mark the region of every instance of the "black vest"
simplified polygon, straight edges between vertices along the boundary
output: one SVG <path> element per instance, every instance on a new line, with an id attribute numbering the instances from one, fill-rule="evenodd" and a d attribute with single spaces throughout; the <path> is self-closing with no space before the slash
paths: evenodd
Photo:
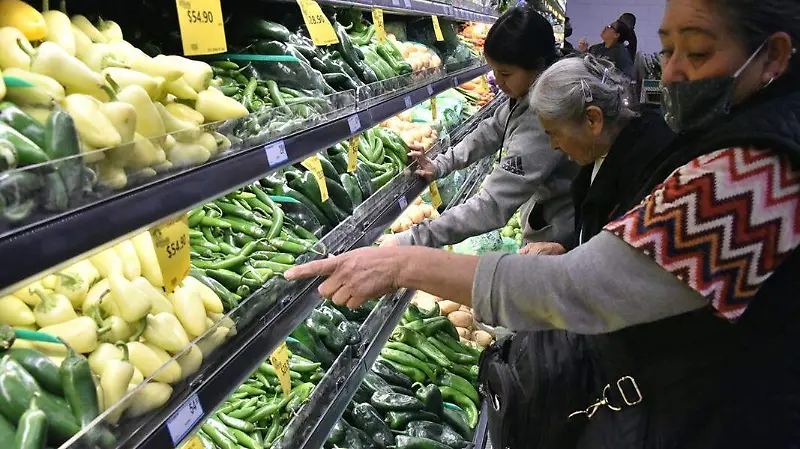
<path id="1" fill-rule="evenodd" d="M 676 136 L 665 123 L 659 108 L 644 106 L 639 118 L 634 119 L 619 133 L 592 183 L 591 176 L 594 168 L 593 164 L 583 166 L 571 186 L 573 202 L 575 209 L 575 235 L 570 249 L 578 247 L 582 230 L 584 243 L 600 232 L 605 225 L 628 210 L 622 206 L 630 203 L 639 189 L 631 189 L 631 181 L 656 167 L 650 168 L 654 160 L 664 160 L 664 154 Z"/>
<path id="2" fill-rule="evenodd" d="M 560 331 L 523 333 L 484 354 L 481 366 L 482 386 L 491 403 L 500 404 L 496 411 L 490 408 L 490 429 L 494 446 L 513 449 L 779 449 L 800 448 L 800 251 L 795 251 L 762 287 L 740 320 L 735 325 L 716 317 L 710 308 L 603 335 L 582 336 Z M 632 184 L 640 186 L 622 211 L 634 206 L 680 166 L 701 155 L 727 147 L 753 145 L 787 155 L 800 168 L 800 93 L 787 90 L 788 94 L 763 98 L 737 109 L 733 115 L 703 134 L 680 136 L 671 144 L 668 157 L 657 160 Z M 572 412 L 585 409 L 598 400 L 606 384 L 612 404 L 623 406 L 617 413 L 601 406 L 590 420 L 584 414 L 568 419 Z M 615 384 L 627 376 L 635 380 L 642 402 L 628 407 Z M 629 381 L 621 383 L 631 403 L 639 396 Z"/>

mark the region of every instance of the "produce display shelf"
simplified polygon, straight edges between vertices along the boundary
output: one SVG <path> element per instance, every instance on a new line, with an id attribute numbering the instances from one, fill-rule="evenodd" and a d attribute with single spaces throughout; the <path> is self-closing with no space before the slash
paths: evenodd
<path id="1" fill-rule="evenodd" d="M 247 301 L 250 306 L 236 309 L 244 326 L 203 364 L 200 370 L 185 383 L 177 385 L 168 403 L 158 411 L 124 423 L 115 433 L 119 436 L 117 448 L 158 449 L 178 447 L 272 352 L 305 318 L 322 300 L 316 289 L 322 279 L 290 282 L 275 278 L 268 285 L 254 293 Z M 301 412 L 293 438 L 284 438 L 291 448 L 319 448 L 381 350 L 415 292 L 401 291 L 384 297 L 361 327 L 361 344 L 347 347 L 338 358 Z M 422 178 L 401 173 L 359 206 L 350 217 L 325 236 L 320 242 L 333 254 L 373 244 L 416 197 L 427 188 L 428 183 Z M 498 103 L 492 101 L 452 133 L 463 137 L 464 130 L 474 126 L 474 119 L 485 117 L 493 112 Z M 428 154 L 433 158 L 451 145 L 448 137 L 431 148 Z M 82 448 L 82 435 L 78 435 L 61 448 Z"/>
<path id="2" fill-rule="evenodd" d="M 472 449 L 478 449 L 491 448 L 491 445 L 489 441 L 488 426 L 488 417 L 487 412 L 488 406 L 488 401 L 483 400 L 480 410 L 480 416 L 478 424 L 476 427 Z"/>
<path id="3" fill-rule="evenodd" d="M 467 1 L 455 1 L 448 3 L 425 0 L 322 0 L 317 3 L 343 7 L 352 7 L 362 9 L 380 8 L 394 14 L 411 15 L 434 15 L 444 18 L 459 21 L 470 21 L 488 23 L 493 23 L 499 15 L 492 8 L 486 7 Z"/>
<path id="4" fill-rule="evenodd" d="M 0 273 L 0 291 L 9 291 L 19 287 L 44 271 L 59 268 L 92 251 L 98 251 L 163 219 L 183 212 L 210 199 L 224 194 L 260 178 L 277 169 L 297 162 L 325 148 L 347 139 L 435 95 L 472 79 L 489 71 L 489 66 L 483 65 L 445 74 L 439 79 L 365 108 L 358 108 L 350 114 L 277 140 L 269 142 L 132 190 L 119 194 L 57 217 L 47 219 L 5 234 L 0 240 L 0 252 L 14 262 Z"/>

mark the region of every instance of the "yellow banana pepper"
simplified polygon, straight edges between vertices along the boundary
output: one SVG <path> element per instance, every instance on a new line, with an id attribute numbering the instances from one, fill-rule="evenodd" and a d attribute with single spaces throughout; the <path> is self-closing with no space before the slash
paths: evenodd
<path id="1" fill-rule="evenodd" d="M 191 108 L 191 107 L 181 103 L 173 102 L 166 104 L 166 109 L 174 116 L 182 120 L 199 126 L 203 124 L 205 120 L 202 114 Z"/>
<path id="2" fill-rule="evenodd" d="M 34 85 L 36 87 L 7 87 L 7 98 L 16 103 L 22 105 L 49 105 L 54 102 L 59 102 L 63 101 L 66 95 L 63 86 L 57 81 L 51 77 L 16 68 L 4 69 L 4 74 L 22 79 Z"/>
<path id="3" fill-rule="evenodd" d="M 100 343 L 96 349 L 87 357 L 91 368 L 95 375 L 101 376 L 108 365 L 108 362 L 112 360 L 121 360 L 123 356 L 123 351 L 113 343 Z"/>
<path id="4" fill-rule="evenodd" d="M 155 251 L 151 236 L 149 232 L 145 231 L 131 238 L 133 243 L 142 268 L 142 275 L 153 286 L 159 288 L 163 286 L 163 278 Z"/>
<path id="5" fill-rule="evenodd" d="M 206 360 L 225 340 L 229 332 L 228 328 L 219 325 L 215 330 L 197 342 L 197 346 Z"/>
<path id="6" fill-rule="evenodd" d="M 134 371 L 133 376 L 130 382 L 132 384 L 137 385 L 141 384 L 144 380 L 144 377 L 140 370 L 138 370 L 134 365 Z"/>
<path id="7" fill-rule="evenodd" d="M 192 89 L 198 93 L 207 89 L 209 86 L 213 77 L 211 66 L 204 62 L 188 59 L 180 56 L 170 55 L 157 55 L 153 60 L 160 61 L 184 72 L 183 78 Z"/>
<path id="8" fill-rule="evenodd" d="M 85 62 L 89 57 L 90 53 L 93 49 L 92 46 L 93 44 L 90 38 L 77 27 L 72 23 L 71 28 L 75 43 L 75 56 L 81 60 Z"/>
<path id="9" fill-rule="evenodd" d="M 81 53 L 79 59 L 95 72 L 100 72 L 106 68 L 115 67 L 126 67 L 125 56 L 116 51 L 112 45 L 103 43 L 91 43 L 87 50 Z"/>
<path id="10" fill-rule="evenodd" d="M 68 267 L 60 272 L 56 273 L 56 284 L 54 288 L 55 292 L 62 294 L 68 298 L 74 307 L 78 308 L 83 304 L 85 300 L 90 288 L 100 277 L 98 270 L 86 259 L 85 259 Z"/>
<path id="11" fill-rule="evenodd" d="M 104 35 L 83 15 L 74 15 L 71 19 L 72 24 L 74 25 L 81 31 L 89 38 L 94 42 L 99 43 L 107 43 L 108 41 Z"/>
<path id="12" fill-rule="evenodd" d="M 195 143 L 203 147 L 209 151 L 213 157 L 218 151 L 218 147 L 216 138 L 210 133 L 206 132 L 199 137 Z"/>
<path id="13" fill-rule="evenodd" d="M 179 78 L 179 79 L 166 83 L 165 89 L 167 93 L 174 95 L 176 98 L 184 100 L 196 100 L 198 94 L 183 78 Z"/>
<path id="14" fill-rule="evenodd" d="M 102 326 L 98 332 L 100 341 L 104 342 L 113 343 L 129 340 L 134 334 L 134 330 L 130 323 L 128 323 L 121 318 L 113 315 L 102 321 Z"/>
<path id="15" fill-rule="evenodd" d="M 35 315 L 27 305 L 20 299 L 12 295 L 0 297 L 0 324 L 15 326 L 28 326 L 36 323 Z"/>
<path id="16" fill-rule="evenodd" d="M 102 76 L 94 71 L 82 61 L 68 54 L 63 48 L 52 42 L 45 42 L 40 45 L 31 61 L 31 71 L 52 77 L 64 86 L 68 93 L 92 95 L 91 96 L 102 101 L 109 101 L 110 97 L 105 81 Z"/>
<path id="17" fill-rule="evenodd" d="M 155 99 L 160 97 L 164 90 L 166 82 L 164 78 L 160 77 L 153 77 L 137 71 L 125 68 L 110 67 L 102 70 L 102 74 L 107 78 L 111 78 L 118 85 L 123 88 L 133 85 L 140 86 L 145 90 L 151 99 Z"/>
<path id="18" fill-rule="evenodd" d="M 177 361 L 180 366 L 182 371 L 181 380 L 185 379 L 198 371 L 203 361 L 203 355 L 199 348 L 196 345 L 192 344 L 189 350 L 180 355 L 177 359 Z"/>
<path id="19" fill-rule="evenodd" d="M 232 144 L 230 140 L 224 135 L 215 131 L 211 133 L 215 138 L 219 152 L 222 152 L 230 148 L 231 148 Z"/>
<path id="20" fill-rule="evenodd" d="M 187 333 L 191 338 L 195 338 L 203 334 L 207 329 L 205 322 L 206 314 L 201 297 L 195 290 L 183 287 L 179 287 L 168 297 L 172 302 L 175 312 L 175 314 L 180 321 Z"/>
<path id="21" fill-rule="evenodd" d="M 132 281 L 132 284 L 138 288 L 143 294 L 145 294 L 152 306 L 150 312 L 153 314 L 159 314 L 163 313 L 174 314 L 174 309 L 172 303 L 164 295 L 161 290 L 156 288 L 144 277 L 138 277 Z"/>
<path id="22" fill-rule="evenodd" d="M 0 0 L 0 26 L 8 26 L 17 28 L 25 35 L 28 40 L 35 41 L 44 39 L 48 34 L 48 29 L 42 14 L 25 2 L 18 0 Z"/>
<path id="23" fill-rule="evenodd" d="M 29 41 L 19 29 L 12 27 L 5 26 L 0 29 L 0 68 L 4 69 L 15 68 L 26 70 L 30 70 L 31 62 L 31 56 L 35 52 Z"/>
<path id="24" fill-rule="evenodd" d="M 103 393 L 103 398 L 104 410 L 114 409 L 106 416 L 105 421 L 116 424 L 129 403 L 118 404 L 128 392 L 128 386 L 133 379 L 134 373 L 134 365 L 130 363 L 127 351 L 127 347 L 120 345 L 123 349 L 123 356 L 121 360 L 110 360 L 100 379 L 100 383 Z"/>
<path id="25" fill-rule="evenodd" d="M 57 44 L 63 48 L 70 56 L 76 56 L 76 47 L 75 36 L 72 30 L 72 25 L 68 16 L 62 12 L 57 10 L 49 10 L 42 13 L 43 18 L 47 25 L 48 32 L 46 40 Z"/>
<path id="26" fill-rule="evenodd" d="M 124 268 L 123 264 L 118 255 L 112 248 L 108 248 L 88 258 L 89 260 L 98 271 L 103 278 L 108 278 L 111 274 L 118 273 L 122 273 Z"/>
<path id="27" fill-rule="evenodd" d="M 123 190 L 127 185 L 128 180 L 125 170 L 120 166 L 109 160 L 104 160 L 97 162 L 97 173 L 98 183 L 103 186 L 115 190 Z"/>
<path id="28" fill-rule="evenodd" d="M 100 104 L 100 109 L 103 114 L 112 124 L 115 129 L 119 134 L 121 139 L 121 145 L 108 150 L 106 155 L 113 163 L 121 168 L 126 167 L 133 156 L 134 148 L 135 131 L 137 120 L 136 112 L 132 105 L 119 101 L 114 101 L 107 103 Z"/>
<path id="29" fill-rule="evenodd" d="M 121 144 L 121 136 L 116 130 L 111 122 L 102 112 L 101 107 L 101 103 L 91 96 L 82 94 L 70 94 L 64 100 L 63 105 L 65 109 L 72 117 L 81 139 L 94 148 L 102 149 L 117 146 Z"/>
<path id="30" fill-rule="evenodd" d="M 146 378 L 156 373 L 153 379 L 159 382 L 164 382 L 169 384 L 177 382 L 181 376 L 181 371 L 180 367 L 174 359 L 164 350 L 152 344 L 148 343 L 130 342 L 128 346 L 131 361 L 142 373 Z"/>
<path id="31" fill-rule="evenodd" d="M 150 312 L 152 305 L 148 296 L 139 288 L 126 279 L 122 273 L 113 273 L 108 276 L 109 285 L 111 292 L 111 297 L 117 313 L 113 313 L 128 322 L 135 322 L 143 318 Z"/>
<path id="32" fill-rule="evenodd" d="M 167 157 L 172 167 L 193 167 L 201 165 L 211 158 L 212 153 L 202 146 L 197 144 L 177 143 L 174 147 L 167 152 Z"/>
<path id="33" fill-rule="evenodd" d="M 94 320 L 88 317 L 82 316 L 69 321 L 41 328 L 40 331 L 60 338 L 69 344 L 76 351 L 82 354 L 86 354 L 95 350 L 98 345 L 98 329 Z"/>
<path id="34" fill-rule="evenodd" d="M 201 129 L 192 123 L 180 119 L 172 115 L 162 103 L 154 103 L 155 107 L 159 114 L 167 132 L 174 137 L 177 141 L 189 143 L 198 139 L 202 133 Z"/>
<path id="35" fill-rule="evenodd" d="M 122 261 L 123 265 L 123 273 L 127 279 L 131 280 L 131 281 L 141 276 L 141 266 L 133 244 L 130 240 L 125 240 L 114 247 L 114 249 Z"/>
<path id="36" fill-rule="evenodd" d="M 40 281 L 36 281 L 21 289 L 13 293 L 13 296 L 17 297 L 30 306 L 35 306 L 39 304 L 41 300 L 35 291 L 39 290 L 43 290 L 47 293 L 52 293 L 52 290 L 47 289 L 42 286 Z"/>
<path id="37" fill-rule="evenodd" d="M 160 313 L 156 315 L 149 314 L 146 318 L 147 322 L 143 335 L 142 335 L 147 342 L 170 353 L 178 353 L 189 345 L 189 338 L 178 319 L 173 315 L 169 313 Z"/>
<path id="38" fill-rule="evenodd" d="M 81 306 L 81 310 L 89 310 L 90 308 L 100 304 L 103 300 L 110 292 L 109 284 L 107 279 L 101 279 L 90 288 Z"/>
<path id="39" fill-rule="evenodd" d="M 204 308 L 207 313 L 223 313 L 224 310 L 222 302 L 215 292 L 210 288 L 192 276 L 188 276 L 183 280 L 182 285 L 198 293 L 202 301 Z"/>
<path id="40" fill-rule="evenodd" d="M 172 386 L 161 382 L 150 382 L 143 385 L 138 385 L 130 384 L 128 387 L 128 392 L 134 392 L 132 396 L 125 415 L 134 418 L 143 415 L 159 408 L 166 404 L 172 393 Z"/>
<path id="41" fill-rule="evenodd" d="M 147 138 L 157 138 L 162 139 L 166 132 L 164 125 L 158 112 L 152 101 L 147 93 L 141 86 L 131 85 L 121 90 L 117 95 L 118 100 L 132 105 L 136 111 L 137 119 L 136 132 Z"/>
<path id="42" fill-rule="evenodd" d="M 241 103 L 231 98 L 226 96 L 220 91 L 215 88 L 211 88 L 199 93 L 195 105 L 195 109 L 203 115 L 207 122 L 212 122 L 226 120 L 246 116 L 250 113 Z"/>
<path id="43" fill-rule="evenodd" d="M 124 55 L 129 68 L 154 77 L 163 77 L 168 83 L 177 80 L 183 76 L 183 71 L 161 61 L 156 61 L 148 55 L 126 41 L 119 41 L 111 44 L 118 54 Z"/>
<path id="44" fill-rule="evenodd" d="M 122 31 L 120 26 L 116 22 L 99 18 L 98 17 L 96 29 L 106 38 L 106 40 L 110 43 L 121 41 L 124 39 Z"/>
<path id="45" fill-rule="evenodd" d="M 34 292 L 40 297 L 41 301 L 33 310 L 37 325 L 44 327 L 54 325 L 75 319 L 77 316 L 72 305 L 69 300 L 63 295 L 55 293 L 46 293 L 43 289 L 38 289 Z"/>
<path id="46" fill-rule="evenodd" d="M 33 105 L 22 105 L 17 103 L 24 112 L 33 118 L 42 125 L 46 125 L 46 122 L 49 116 L 53 111 L 48 107 Z"/>
<path id="47" fill-rule="evenodd" d="M 57 280 L 55 276 L 56 275 L 48 275 L 43 278 L 42 277 L 41 283 L 44 288 L 51 290 L 55 290 Z"/>
<path id="48" fill-rule="evenodd" d="M 137 171 L 141 175 L 142 170 L 158 164 L 166 157 L 160 147 L 153 143 L 152 139 L 147 138 L 135 132 L 133 145 L 126 159 L 126 165 L 129 169 Z"/>

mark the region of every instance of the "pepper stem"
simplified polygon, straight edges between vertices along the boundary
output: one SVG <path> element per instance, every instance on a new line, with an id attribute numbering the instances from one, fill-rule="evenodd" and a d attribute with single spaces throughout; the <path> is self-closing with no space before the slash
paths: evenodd
<path id="1" fill-rule="evenodd" d="M 108 84 L 109 85 L 102 85 L 101 87 L 109 96 L 112 101 L 118 101 L 116 94 L 119 90 L 119 85 L 111 76 L 107 74 L 105 78 Z"/>
<path id="2" fill-rule="evenodd" d="M 66 0 L 61 0 L 60 3 L 60 11 L 66 15 L 67 13 L 66 4 Z"/>
<path id="3" fill-rule="evenodd" d="M 49 11 L 49 0 L 43 0 L 42 5 L 42 12 L 44 12 Z"/>
<path id="4" fill-rule="evenodd" d="M 147 324 L 147 318 L 145 317 L 140 320 L 139 324 L 139 328 L 135 334 L 128 340 L 130 341 L 138 341 L 143 334 L 146 328 Z"/>
<path id="5" fill-rule="evenodd" d="M 123 356 L 121 360 L 127 362 L 129 359 L 129 351 L 127 346 L 124 342 L 120 341 L 115 343 L 115 346 L 121 349 L 123 353 Z"/>
<path id="6" fill-rule="evenodd" d="M 22 40 L 19 38 L 16 39 L 18 47 L 30 57 L 33 59 L 35 56 L 35 51 L 31 51 L 27 49 L 25 45 L 23 45 Z"/>

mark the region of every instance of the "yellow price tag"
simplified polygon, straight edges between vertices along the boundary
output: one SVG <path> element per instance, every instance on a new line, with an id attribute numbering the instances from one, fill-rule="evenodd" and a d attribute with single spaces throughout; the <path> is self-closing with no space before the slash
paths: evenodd
<path id="1" fill-rule="evenodd" d="M 386 33 L 384 25 L 383 13 L 382 9 L 373 9 L 372 14 L 373 22 L 375 29 L 378 41 L 380 44 L 386 40 Z"/>
<path id="2" fill-rule="evenodd" d="M 329 197 L 327 187 L 323 170 L 318 156 L 314 155 L 302 161 L 301 164 L 312 173 L 318 184 L 321 196 L 321 202 L 327 201 Z"/>
<path id="3" fill-rule="evenodd" d="M 430 101 L 430 105 L 432 117 L 432 120 L 435 121 L 437 120 L 437 106 L 436 97 L 432 97 Z"/>
<path id="4" fill-rule="evenodd" d="M 167 223 L 156 226 L 150 230 L 158 261 L 164 281 L 164 288 L 167 293 L 171 293 L 188 275 L 190 267 L 190 250 L 189 237 L 188 214 Z"/>
<path id="5" fill-rule="evenodd" d="M 284 341 L 281 344 L 270 357 L 270 362 L 274 368 L 278 377 L 285 397 L 289 396 L 291 389 L 291 381 L 289 373 L 288 350 Z"/>
<path id="6" fill-rule="evenodd" d="M 434 208 L 438 209 L 442 202 L 438 188 L 438 187 L 435 181 L 430 184 L 429 189 L 430 194 L 431 198 Z"/>
<path id="7" fill-rule="evenodd" d="M 180 448 L 183 449 L 204 449 L 204 447 L 202 443 L 196 435 L 192 437 Z"/>
<path id="8" fill-rule="evenodd" d="M 348 158 L 348 166 L 347 171 L 351 173 L 355 171 L 357 167 L 357 161 L 359 145 L 359 136 L 354 136 L 349 139 Z"/>
<path id="9" fill-rule="evenodd" d="M 444 41 L 444 39 L 439 22 L 438 17 L 439 16 L 433 15 L 431 17 L 433 25 L 435 36 L 437 41 Z"/>
<path id="10" fill-rule="evenodd" d="M 224 53 L 227 51 L 227 46 L 220 0 L 176 0 L 177 10 L 184 56 Z"/>
<path id="11" fill-rule="evenodd" d="M 297 0 L 302 15 L 314 45 L 321 46 L 335 44 L 339 42 L 338 38 L 334 29 L 327 17 L 325 16 L 317 2 L 313 0 Z"/>

